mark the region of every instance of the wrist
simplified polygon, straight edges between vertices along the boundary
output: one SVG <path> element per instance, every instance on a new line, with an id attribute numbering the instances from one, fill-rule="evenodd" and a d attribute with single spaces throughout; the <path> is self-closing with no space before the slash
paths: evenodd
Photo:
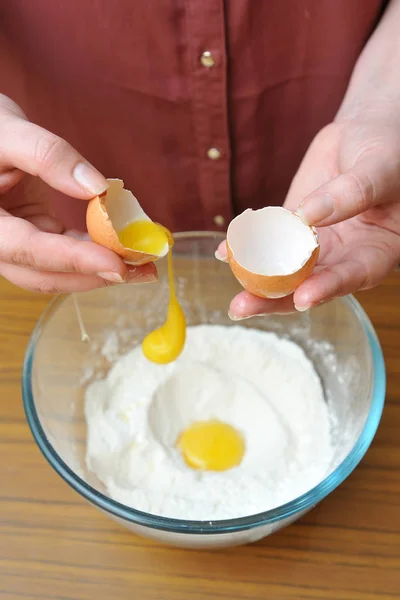
<path id="1" fill-rule="evenodd" d="M 333 122 L 339 125 L 345 125 L 351 122 L 354 124 L 360 124 L 364 123 L 385 125 L 391 127 L 400 128 L 400 106 L 396 111 L 394 108 L 377 103 L 376 105 L 362 104 L 342 105 L 333 120 Z"/>
<path id="2" fill-rule="evenodd" d="M 366 121 L 385 121 L 391 123 L 400 123 L 400 80 L 399 76 L 400 52 L 400 38 L 398 33 L 400 24 L 400 0 L 390 0 L 382 18 L 362 52 L 353 71 L 347 91 L 334 121 L 341 122 L 351 120 Z"/>
<path id="3" fill-rule="evenodd" d="M 386 123 L 393 126 L 400 125 L 400 88 L 398 95 L 393 93 L 385 94 L 384 92 L 377 94 L 367 85 L 350 85 L 335 117 L 334 118 L 334 123 L 343 124 L 349 121 L 364 122 L 373 122 Z"/>

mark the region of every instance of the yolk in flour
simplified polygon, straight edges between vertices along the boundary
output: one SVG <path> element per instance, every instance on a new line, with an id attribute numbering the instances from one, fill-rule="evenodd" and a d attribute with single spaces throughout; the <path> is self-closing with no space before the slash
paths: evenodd
<path id="1" fill-rule="evenodd" d="M 142 350 L 147 359 L 158 364 L 166 364 L 175 360 L 180 354 L 184 347 L 186 335 L 186 323 L 183 311 L 177 299 L 175 290 L 172 255 L 173 238 L 170 232 L 162 226 L 151 221 L 136 221 L 129 224 L 117 234 L 124 247 L 152 254 L 160 254 L 167 240 L 170 247 L 168 254 L 168 277 L 170 293 L 167 318 L 163 325 L 146 336 L 142 343 Z"/>
<path id="2" fill-rule="evenodd" d="M 218 420 L 209 420 L 211 421 L 196 422 L 189 426 L 178 438 L 177 445 L 182 454 L 185 461 L 189 466 L 195 469 L 207 471 L 224 471 L 239 465 L 243 458 L 245 451 L 245 445 L 243 437 L 235 428 L 228 424 Z"/>

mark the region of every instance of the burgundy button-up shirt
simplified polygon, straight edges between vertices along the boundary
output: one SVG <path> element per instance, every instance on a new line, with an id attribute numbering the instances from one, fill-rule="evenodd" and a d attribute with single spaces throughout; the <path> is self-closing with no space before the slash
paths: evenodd
<path id="1" fill-rule="evenodd" d="M 68 140 L 107 177 L 119 177 L 135 193 L 150 216 L 174 230 L 223 229 L 234 215 L 246 208 L 282 203 L 292 178 L 312 137 L 335 116 L 356 60 L 376 24 L 386 3 L 382 0 L 70 0 L 62 2 L 51 0 L 7 0 L 0 5 L 0 90 L 19 103 L 31 119 Z M 84 227 L 85 202 L 68 199 L 49 189 L 49 197 L 67 226 Z"/>

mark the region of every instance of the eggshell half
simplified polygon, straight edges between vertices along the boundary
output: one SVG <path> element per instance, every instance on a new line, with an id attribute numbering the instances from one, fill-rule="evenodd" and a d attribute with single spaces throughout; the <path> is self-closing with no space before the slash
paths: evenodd
<path id="1" fill-rule="evenodd" d="M 123 258 L 126 263 L 134 265 L 142 265 L 156 260 L 166 255 L 170 249 L 167 242 L 160 255 L 153 255 L 122 246 L 117 234 L 126 226 L 135 221 L 141 220 L 152 221 L 143 210 L 135 196 L 128 190 L 124 189 L 124 181 L 117 179 L 108 179 L 109 187 L 105 193 L 90 200 L 87 208 L 86 221 L 88 232 L 93 241 L 112 250 Z"/>
<path id="2" fill-rule="evenodd" d="M 319 246 L 318 235 L 314 228 L 306 226 L 298 215 L 280 207 L 266 207 L 259 210 L 248 209 L 238 216 L 230 223 L 227 233 L 227 243 L 228 259 L 231 270 L 237 279 L 246 290 L 259 297 L 268 298 L 281 298 L 293 293 L 300 284 L 311 275 L 316 264 L 319 254 Z"/>

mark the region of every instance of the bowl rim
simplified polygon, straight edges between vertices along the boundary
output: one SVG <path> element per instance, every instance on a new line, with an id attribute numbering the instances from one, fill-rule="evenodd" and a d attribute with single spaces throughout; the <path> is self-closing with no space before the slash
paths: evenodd
<path id="1" fill-rule="evenodd" d="M 42 324 L 55 309 L 71 295 L 53 297 L 42 313 L 30 337 L 25 354 L 22 372 L 22 395 L 26 417 L 33 436 L 41 452 L 52 467 L 66 483 L 88 501 L 112 516 L 137 525 L 173 533 L 194 534 L 204 535 L 232 533 L 269 525 L 278 521 L 289 519 L 299 513 L 304 513 L 320 502 L 347 478 L 361 461 L 373 440 L 381 419 L 384 405 L 386 389 L 386 371 L 382 349 L 376 332 L 369 318 L 357 300 L 351 295 L 333 300 L 347 304 L 358 319 L 366 334 L 371 352 L 373 365 L 372 398 L 370 409 L 364 426 L 352 450 L 340 464 L 321 482 L 305 493 L 293 500 L 270 510 L 243 517 L 221 520 L 186 520 L 160 516 L 134 509 L 116 501 L 94 488 L 76 474 L 60 457 L 49 441 L 41 425 L 35 406 L 32 383 L 33 364 L 36 346 L 42 331 Z M 184 232 L 173 235 L 178 239 L 200 237 L 224 240 L 225 235 L 215 232 L 205 232 Z"/>

